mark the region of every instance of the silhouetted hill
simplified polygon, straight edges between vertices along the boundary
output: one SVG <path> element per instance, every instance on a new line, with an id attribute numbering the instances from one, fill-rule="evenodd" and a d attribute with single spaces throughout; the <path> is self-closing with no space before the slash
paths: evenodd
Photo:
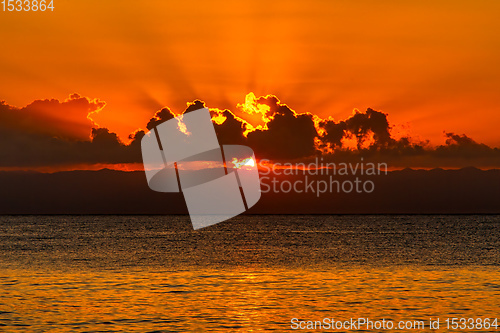
<path id="1" fill-rule="evenodd" d="M 430 214 L 439 213 L 500 213 L 500 170 L 483 171 L 475 168 L 467 168 L 459 170 L 415 170 L 407 169 L 391 172 L 387 175 L 359 177 L 363 181 L 368 179 L 374 182 L 375 188 L 372 193 L 326 193 L 319 196 L 315 193 L 263 193 L 261 200 L 249 213 L 321 214 L 382 213 L 410 213 Z M 99 171 L 78 171 L 49 174 L 28 172 L 0 172 L 0 214 L 179 214 L 188 213 L 182 194 L 176 193 L 157 193 L 148 189 L 144 172 L 127 172 L 107 170 Z M 282 177 L 278 180 L 292 182 L 304 180 L 304 175 Z M 352 181 L 354 177 L 336 176 L 334 180 L 345 181 Z M 324 176 L 308 176 L 310 180 L 325 180 Z"/>
<path id="2" fill-rule="evenodd" d="M 153 192 L 148 188 L 144 172 L 128 172 L 105 170 L 96 171 L 82 171 L 60 172 L 51 174 L 24 172 L 0 172 L 0 214 L 146 214 L 183 213 L 187 212 L 183 197 L 179 194 Z"/>
<path id="3" fill-rule="evenodd" d="M 386 175 L 366 177 L 359 177 L 362 181 L 368 179 L 375 183 L 375 190 L 371 193 L 340 193 L 325 194 L 317 198 L 315 194 L 305 194 L 267 195 L 267 200 L 261 200 L 258 207 L 259 212 L 272 212 L 275 207 L 285 208 L 288 213 L 327 213 L 406 214 L 449 214 L 500 213 L 500 170 L 492 170 L 484 171 L 472 168 L 457 170 L 445 170 L 441 169 L 425 170 L 414 170 L 408 169 L 390 172 Z M 354 179 L 350 176 L 333 178 L 341 181 Z M 288 179 L 292 182 L 299 178 L 295 176 Z M 325 179 L 318 176 L 317 179 Z"/>

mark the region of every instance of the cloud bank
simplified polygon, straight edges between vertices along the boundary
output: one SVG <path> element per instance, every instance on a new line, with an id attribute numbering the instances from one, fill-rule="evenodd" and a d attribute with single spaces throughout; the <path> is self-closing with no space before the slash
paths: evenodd
<path id="1" fill-rule="evenodd" d="M 346 119 L 336 120 L 332 118 L 323 119 L 310 112 L 299 113 L 283 103 L 274 95 L 257 97 L 250 92 L 243 104 L 237 104 L 236 112 L 210 108 L 217 135 L 221 144 L 244 144 L 253 148 L 258 159 L 267 159 L 277 161 L 311 160 L 321 156 L 324 160 L 343 161 L 364 159 L 387 163 L 392 167 L 433 168 L 437 167 L 452 168 L 471 166 L 486 168 L 500 168 L 500 149 L 477 142 L 466 135 L 443 131 L 445 141 L 443 145 L 431 146 L 428 141 L 417 140 L 408 136 L 395 137 L 387 114 L 370 108 L 363 112 L 356 110 Z M 104 108 L 105 102 L 73 94 L 63 102 L 56 100 L 37 100 L 25 107 L 19 109 L 0 101 L 0 168 L 31 168 L 52 166 L 75 165 L 141 163 L 140 141 L 147 130 L 178 115 L 167 107 L 158 110 L 145 126 L 146 130 L 139 129 L 130 135 L 128 143 L 124 143 L 117 135 L 107 128 L 100 127 L 92 119 L 92 115 Z M 205 106 L 204 102 L 197 100 L 188 104 L 185 113 Z"/>

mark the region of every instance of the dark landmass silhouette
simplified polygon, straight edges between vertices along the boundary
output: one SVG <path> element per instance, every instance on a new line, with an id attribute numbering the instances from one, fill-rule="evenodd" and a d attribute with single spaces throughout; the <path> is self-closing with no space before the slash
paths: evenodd
<path id="1" fill-rule="evenodd" d="M 372 193 L 326 193 L 317 197 L 316 193 L 263 193 L 261 200 L 246 214 L 500 214 L 500 170 L 481 170 L 473 168 L 466 168 L 457 170 L 415 170 L 407 169 L 390 172 L 386 175 L 372 176 L 360 176 L 360 180 L 368 179 L 374 182 L 375 188 Z M 96 171 L 78 171 L 60 172 L 51 174 L 30 172 L 0 172 L 0 214 L 188 214 L 182 193 L 160 193 L 151 191 L 148 187 L 144 173 L 139 171 L 135 172 L 105 170 Z M 303 174 L 279 178 L 287 181 L 304 180 Z M 335 176 L 335 181 L 354 180 L 353 176 Z M 309 180 L 326 180 L 325 176 L 309 176 Z"/>

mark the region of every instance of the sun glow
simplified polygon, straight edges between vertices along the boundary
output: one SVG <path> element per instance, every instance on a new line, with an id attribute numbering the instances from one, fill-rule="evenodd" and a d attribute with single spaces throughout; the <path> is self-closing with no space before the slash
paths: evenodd
<path id="1" fill-rule="evenodd" d="M 259 104 L 259 100 L 253 92 L 249 92 L 245 97 L 245 103 L 237 103 L 237 109 L 243 113 L 251 116 L 255 116 L 261 118 L 256 122 L 262 122 L 262 124 L 252 124 L 249 126 L 247 126 L 247 130 L 244 133 L 245 138 L 250 132 L 257 130 L 268 130 L 267 124 L 275 117 L 272 115 L 270 115 L 271 111 L 270 106 L 260 103 Z M 266 99 L 269 95 L 265 97 Z"/>
<path id="2" fill-rule="evenodd" d="M 192 133 L 188 131 L 186 125 L 183 121 L 183 119 L 182 115 L 181 115 L 177 117 L 178 125 L 178 130 L 184 134 L 188 136 L 192 135 L 190 134 Z"/>
<path id="3" fill-rule="evenodd" d="M 245 103 L 238 103 L 236 107 L 245 113 L 251 115 L 256 114 L 261 116 L 263 121 L 267 123 L 271 120 L 267 115 L 270 110 L 270 106 L 259 103 L 258 100 L 253 92 L 251 92 L 246 95 L 245 99 Z"/>
<path id="4" fill-rule="evenodd" d="M 251 157 L 249 158 L 241 159 L 233 158 L 233 160 L 231 162 L 234 164 L 235 168 L 239 169 L 245 166 L 255 167 L 255 162 L 253 158 Z"/>
<path id="5" fill-rule="evenodd" d="M 216 113 L 215 117 L 214 115 L 211 120 L 218 125 L 222 125 L 227 119 L 228 118 L 221 113 Z M 211 110 L 212 112 L 212 109 Z"/>

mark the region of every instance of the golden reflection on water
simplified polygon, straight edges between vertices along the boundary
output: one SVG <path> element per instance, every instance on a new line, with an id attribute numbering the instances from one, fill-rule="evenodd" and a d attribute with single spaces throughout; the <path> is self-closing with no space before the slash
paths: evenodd
<path id="1" fill-rule="evenodd" d="M 73 331 L 107 331 L 130 332 L 167 331 L 256 331 L 273 329 L 279 331 L 290 330 L 290 319 L 321 320 L 326 317 L 345 320 L 352 318 L 365 317 L 375 320 L 427 320 L 431 317 L 500 317 L 500 269 L 481 267 L 450 268 L 446 267 L 395 267 L 375 268 L 362 266 L 355 268 L 333 268 L 323 271 L 292 269 L 268 270 L 256 270 L 243 267 L 223 270 L 211 269 L 183 271 L 163 271 L 156 269 L 117 271 L 47 271 L 9 268 L 0 272 L 0 330 L 25 332 L 36 331 L 62 332 Z"/>

